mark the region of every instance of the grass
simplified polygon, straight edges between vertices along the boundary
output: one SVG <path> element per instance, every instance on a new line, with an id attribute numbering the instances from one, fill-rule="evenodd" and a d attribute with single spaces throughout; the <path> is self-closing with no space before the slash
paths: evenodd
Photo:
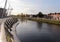
<path id="1" fill-rule="evenodd" d="M 60 20 L 52 20 L 40 18 L 36 18 L 32 17 L 33 18 L 25 17 L 16 17 L 20 19 L 25 19 L 35 21 L 44 23 L 48 23 L 53 24 L 60 25 Z"/>
<path id="2" fill-rule="evenodd" d="M 58 20 L 51 20 L 47 19 L 37 18 L 28 18 L 28 20 L 36 21 L 39 22 L 46 23 L 55 24 L 60 25 L 60 21 Z"/>

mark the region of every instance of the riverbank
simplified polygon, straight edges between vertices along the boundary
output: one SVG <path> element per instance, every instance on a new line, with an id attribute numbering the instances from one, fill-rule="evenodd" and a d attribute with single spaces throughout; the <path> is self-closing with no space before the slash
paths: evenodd
<path id="1" fill-rule="evenodd" d="M 11 33 L 12 33 L 14 40 L 13 42 L 20 42 L 20 41 L 17 36 L 16 31 L 16 27 L 19 23 L 19 21 L 16 21 L 18 22 L 13 25 Z"/>
<path id="2" fill-rule="evenodd" d="M 2 25 L 1 28 L 4 28 L 1 30 L 2 31 L 2 35 L 4 36 L 2 38 L 4 38 L 5 41 L 7 42 L 14 42 L 14 38 L 13 38 L 13 35 L 11 34 L 12 29 L 11 29 L 14 23 L 15 24 L 19 20 L 17 18 L 13 18 L 11 17 L 11 18 L 8 18 L 6 20 L 5 19 Z M 4 31 L 4 32 L 3 32 Z M 5 37 L 5 38 L 4 37 Z M 6 39 L 6 40 L 5 39 Z"/>
<path id="3" fill-rule="evenodd" d="M 28 20 L 36 21 L 39 22 L 48 23 L 53 24 L 60 25 L 60 21 L 58 20 L 52 20 L 40 18 L 28 18 Z"/>
<path id="4" fill-rule="evenodd" d="M 4 26 L 4 22 L 9 18 L 4 18 L 0 20 L 0 42 L 7 42 L 5 30 Z"/>

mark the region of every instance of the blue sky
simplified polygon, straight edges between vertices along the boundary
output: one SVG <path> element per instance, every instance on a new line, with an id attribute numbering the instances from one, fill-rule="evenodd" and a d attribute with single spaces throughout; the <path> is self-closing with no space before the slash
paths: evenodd
<path id="1" fill-rule="evenodd" d="M 14 10 L 13 9 L 12 14 L 24 13 L 29 14 L 36 14 L 41 11 L 42 12 L 45 14 L 55 12 L 60 12 L 60 7 L 59 3 L 60 5 L 60 0 L 8 0 L 8 3 L 10 3 L 11 6 Z M 3 7 L 4 5 L 5 0 L 1 0 L 0 3 L 1 3 L 0 7 Z M 7 9 L 9 5 L 9 4 L 7 4 Z"/>

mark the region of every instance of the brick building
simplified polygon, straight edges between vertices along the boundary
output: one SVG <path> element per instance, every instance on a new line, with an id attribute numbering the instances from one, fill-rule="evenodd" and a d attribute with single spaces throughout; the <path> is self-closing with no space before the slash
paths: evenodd
<path id="1" fill-rule="evenodd" d="M 60 13 L 51 13 L 47 15 L 49 16 L 48 17 L 51 19 L 56 20 L 60 20 Z"/>

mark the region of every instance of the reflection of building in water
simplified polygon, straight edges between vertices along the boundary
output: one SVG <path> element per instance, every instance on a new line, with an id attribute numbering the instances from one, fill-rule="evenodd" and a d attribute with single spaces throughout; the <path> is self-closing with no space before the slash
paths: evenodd
<path id="1" fill-rule="evenodd" d="M 6 9 L 2 8 L 0 8 L 0 19 L 2 17 L 6 17 L 7 15 L 6 11 L 8 11 Z"/>

